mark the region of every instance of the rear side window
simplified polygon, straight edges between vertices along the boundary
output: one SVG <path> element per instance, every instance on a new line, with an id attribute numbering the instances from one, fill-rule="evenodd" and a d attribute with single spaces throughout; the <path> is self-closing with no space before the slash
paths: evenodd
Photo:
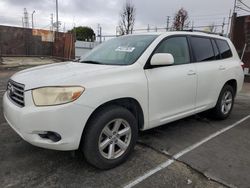
<path id="1" fill-rule="evenodd" d="M 221 58 L 223 59 L 232 57 L 232 52 L 227 42 L 228 41 L 216 39 L 216 42 L 218 46 L 219 50 L 221 54 Z"/>
<path id="2" fill-rule="evenodd" d="M 197 62 L 201 62 L 206 61 L 215 60 L 215 57 L 211 41 L 209 38 L 195 37 L 191 37 L 191 43 L 194 53 Z"/>

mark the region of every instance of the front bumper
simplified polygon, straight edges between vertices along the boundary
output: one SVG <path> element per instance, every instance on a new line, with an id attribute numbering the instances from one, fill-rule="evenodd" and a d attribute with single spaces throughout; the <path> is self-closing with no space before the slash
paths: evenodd
<path id="1" fill-rule="evenodd" d="M 73 103 L 66 104 L 62 105 L 45 107 L 38 107 L 34 106 L 31 95 L 31 91 L 25 91 L 25 107 L 21 108 L 17 106 L 7 97 L 7 93 L 4 94 L 3 101 L 3 108 L 4 116 L 9 125 L 25 140 L 33 145 L 45 148 L 57 150 L 73 150 L 78 149 L 80 142 L 82 133 L 85 125 L 89 117 L 94 109 L 88 107 Z M 49 131 L 58 133 L 61 137 L 61 140 L 57 142 L 53 142 L 52 140 L 40 137 L 39 134 L 45 131 Z"/>

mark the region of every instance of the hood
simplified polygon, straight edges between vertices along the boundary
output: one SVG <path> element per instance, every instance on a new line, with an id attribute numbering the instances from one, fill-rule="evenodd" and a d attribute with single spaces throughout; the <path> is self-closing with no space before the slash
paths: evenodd
<path id="1" fill-rule="evenodd" d="M 24 70 L 19 72 L 15 74 L 11 77 L 12 80 L 25 85 L 25 90 L 27 90 L 40 87 L 49 86 L 67 85 L 69 84 L 78 85 L 82 83 L 86 77 L 88 77 L 91 75 L 100 74 L 100 72 L 108 69 L 112 69 L 120 66 L 105 65 L 101 65 L 81 63 L 69 62 L 64 62 L 62 63 L 57 63 L 48 65 L 40 66 Z"/>

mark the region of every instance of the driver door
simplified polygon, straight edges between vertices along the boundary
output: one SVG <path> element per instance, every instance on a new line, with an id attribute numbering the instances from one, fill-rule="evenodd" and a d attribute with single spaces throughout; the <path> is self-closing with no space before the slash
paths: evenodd
<path id="1" fill-rule="evenodd" d="M 197 80 L 197 75 L 194 63 L 190 63 L 190 56 L 188 42 L 186 36 L 177 36 L 175 37 L 167 38 L 161 42 L 155 50 L 154 53 L 169 53 L 173 55 L 174 59 L 174 64 L 169 66 L 156 66 L 148 68 L 145 71 L 146 76 L 148 81 L 149 103 L 149 122 L 150 128 L 164 124 L 186 116 L 194 111 L 195 107 L 196 94 Z"/>

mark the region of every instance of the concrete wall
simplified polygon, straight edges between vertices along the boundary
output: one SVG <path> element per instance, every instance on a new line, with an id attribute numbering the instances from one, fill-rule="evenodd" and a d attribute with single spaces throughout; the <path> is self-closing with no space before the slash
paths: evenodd
<path id="1" fill-rule="evenodd" d="M 84 56 L 88 53 L 94 48 L 100 44 L 99 42 L 92 42 L 78 41 L 78 39 L 75 43 L 75 56 L 78 57 Z"/>

